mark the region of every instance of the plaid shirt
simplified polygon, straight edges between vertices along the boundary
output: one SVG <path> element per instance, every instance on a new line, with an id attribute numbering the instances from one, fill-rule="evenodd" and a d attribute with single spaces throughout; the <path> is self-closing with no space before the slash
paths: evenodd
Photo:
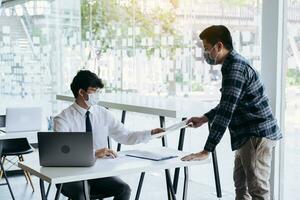
<path id="1" fill-rule="evenodd" d="M 234 50 L 232 50 L 224 62 L 221 69 L 222 77 L 221 100 L 217 106 L 204 115 L 208 118 L 211 125 L 209 135 L 204 148 L 207 151 L 212 152 L 220 141 L 227 127 L 229 128 L 231 139 L 231 146 L 232 150 L 238 150 L 251 136 L 260 137 L 265 137 L 272 140 L 277 140 L 283 137 L 282 136 L 273 115 L 266 96 L 263 84 L 258 74 L 250 65 L 245 58 L 240 55 Z"/>

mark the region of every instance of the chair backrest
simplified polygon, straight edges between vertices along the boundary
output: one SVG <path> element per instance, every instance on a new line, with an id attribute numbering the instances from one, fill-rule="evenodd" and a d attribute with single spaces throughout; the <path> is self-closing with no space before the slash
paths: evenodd
<path id="1" fill-rule="evenodd" d="M 31 147 L 27 139 L 28 138 L 17 138 L 15 139 L 10 139 L 2 140 L 2 153 L 5 152 L 14 152 L 27 151 L 31 149 Z"/>

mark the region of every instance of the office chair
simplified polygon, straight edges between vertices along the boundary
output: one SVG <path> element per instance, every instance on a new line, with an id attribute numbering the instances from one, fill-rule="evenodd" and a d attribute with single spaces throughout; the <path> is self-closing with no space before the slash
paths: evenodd
<path id="1" fill-rule="evenodd" d="M 33 148 L 30 145 L 27 139 L 28 138 L 18 138 L 16 139 L 8 139 L 2 140 L 2 153 L 1 157 L 2 161 L 2 165 L 4 165 L 5 160 L 6 160 L 11 163 L 11 165 L 8 169 L 13 166 L 16 166 L 17 161 L 10 160 L 5 157 L 10 156 L 17 156 L 19 161 L 21 162 L 24 161 L 23 155 L 26 154 L 32 153 L 33 152 Z M 27 183 L 29 182 L 31 186 L 33 191 L 34 191 L 34 187 L 30 176 L 30 173 L 24 170 L 24 175 L 26 179 Z M 2 169 L 0 174 L 0 178 L 1 178 L 5 171 Z"/>
<path id="2" fill-rule="evenodd" d="M 4 178 L 6 182 L 7 183 L 1 183 L 0 186 L 5 185 L 7 185 L 9 189 L 9 191 L 13 200 L 15 200 L 12 190 L 10 185 L 5 171 L 4 170 L 3 164 L 2 163 L 2 159 L 0 159 L 0 169 L 3 174 Z M 2 145 L 3 141 L 1 139 L 0 141 L 0 158 L 2 158 Z M 2 175 L 1 176 L 2 178 Z"/>

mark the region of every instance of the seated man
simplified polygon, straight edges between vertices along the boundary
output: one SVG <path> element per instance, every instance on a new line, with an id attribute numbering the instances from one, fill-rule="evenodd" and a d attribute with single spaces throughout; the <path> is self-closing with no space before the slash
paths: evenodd
<path id="1" fill-rule="evenodd" d="M 119 143 L 131 145 L 149 141 L 151 139 L 151 135 L 165 131 L 163 129 L 159 128 L 147 131 L 137 131 L 135 132 L 127 130 L 119 120 L 115 119 L 113 115 L 105 108 L 97 105 L 98 99 L 98 91 L 104 87 L 102 80 L 97 77 L 97 75 L 87 70 L 80 70 L 74 78 L 71 84 L 71 89 L 75 98 L 75 102 L 54 118 L 54 131 L 59 132 L 92 132 L 93 136 L 93 143 L 95 151 L 95 157 L 100 158 L 109 157 L 114 158 L 118 155 L 114 151 L 107 148 L 107 135 Z M 108 177 L 88 181 L 91 195 L 101 195 L 104 197 L 109 197 L 114 196 L 114 200 L 128 200 L 130 197 L 130 187 L 118 177 Z M 84 195 L 82 182 L 73 182 L 64 184 L 62 189 L 62 193 L 73 200 L 85 200 Z"/>

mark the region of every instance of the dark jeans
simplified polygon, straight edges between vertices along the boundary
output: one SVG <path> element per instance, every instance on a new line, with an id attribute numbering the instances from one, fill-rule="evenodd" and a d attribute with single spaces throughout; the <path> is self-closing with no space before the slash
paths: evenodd
<path id="1" fill-rule="evenodd" d="M 131 189 L 130 189 L 129 185 L 117 177 L 109 177 L 105 178 L 102 178 L 98 179 L 88 180 L 90 193 L 91 198 L 95 197 L 99 198 L 114 197 L 114 200 L 129 200 L 130 198 Z M 75 182 L 67 183 L 63 184 L 62 190 L 62 194 L 73 200 L 85 200 L 83 189 L 83 182 L 81 181 L 79 182 Z"/>

